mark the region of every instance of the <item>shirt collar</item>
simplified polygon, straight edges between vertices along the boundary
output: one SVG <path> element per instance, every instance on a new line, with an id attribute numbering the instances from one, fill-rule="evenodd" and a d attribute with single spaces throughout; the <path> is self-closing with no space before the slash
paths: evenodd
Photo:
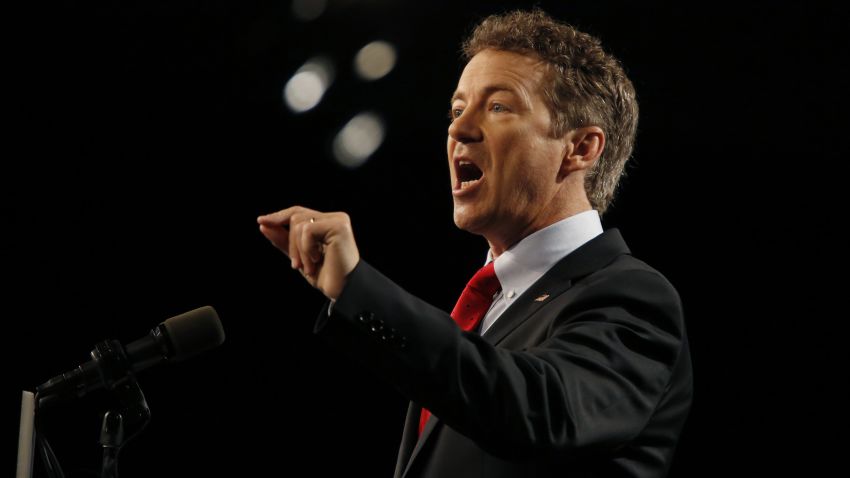
<path id="1" fill-rule="evenodd" d="M 597 210 L 588 210 L 569 217 L 546 227 L 526 237 L 496 258 L 494 266 L 496 274 L 508 299 L 518 297 L 560 260 L 584 244 L 603 232 L 600 218 Z M 486 263 L 493 261 L 492 251 L 488 250 Z"/>

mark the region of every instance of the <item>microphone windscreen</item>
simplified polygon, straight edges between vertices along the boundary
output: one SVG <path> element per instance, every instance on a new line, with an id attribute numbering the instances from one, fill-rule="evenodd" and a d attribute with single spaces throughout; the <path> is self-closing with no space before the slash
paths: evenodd
<path id="1" fill-rule="evenodd" d="M 166 320 L 161 324 L 165 329 L 174 353 L 170 360 L 179 361 L 186 359 L 219 345 L 224 341 L 225 335 L 218 314 L 212 306 L 205 306 L 184 313 Z"/>

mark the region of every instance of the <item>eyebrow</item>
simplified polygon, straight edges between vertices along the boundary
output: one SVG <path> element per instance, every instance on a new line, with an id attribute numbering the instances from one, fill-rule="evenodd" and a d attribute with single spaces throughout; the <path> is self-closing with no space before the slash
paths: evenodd
<path id="1" fill-rule="evenodd" d="M 504 91 L 514 94 L 515 96 L 522 97 L 516 90 L 515 88 L 505 84 L 495 84 L 487 86 L 483 89 L 483 93 L 485 97 L 491 95 L 495 92 Z M 462 92 L 456 90 L 452 96 L 450 100 L 450 105 L 454 103 L 455 100 L 464 98 Z"/>

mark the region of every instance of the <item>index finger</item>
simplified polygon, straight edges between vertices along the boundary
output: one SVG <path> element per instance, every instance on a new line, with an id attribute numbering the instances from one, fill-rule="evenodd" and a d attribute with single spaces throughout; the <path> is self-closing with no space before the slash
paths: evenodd
<path id="1" fill-rule="evenodd" d="M 266 226 L 284 226 L 289 224 L 292 215 L 305 209 L 300 206 L 293 206 L 288 208 L 269 214 L 259 216 L 257 219 L 258 224 Z"/>

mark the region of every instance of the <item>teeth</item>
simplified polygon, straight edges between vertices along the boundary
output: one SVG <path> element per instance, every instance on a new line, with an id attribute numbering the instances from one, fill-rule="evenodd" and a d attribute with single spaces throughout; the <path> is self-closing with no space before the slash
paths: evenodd
<path id="1" fill-rule="evenodd" d="M 479 181 L 478 178 L 477 180 L 465 181 L 461 182 L 461 189 L 464 189 L 471 186 Z"/>

